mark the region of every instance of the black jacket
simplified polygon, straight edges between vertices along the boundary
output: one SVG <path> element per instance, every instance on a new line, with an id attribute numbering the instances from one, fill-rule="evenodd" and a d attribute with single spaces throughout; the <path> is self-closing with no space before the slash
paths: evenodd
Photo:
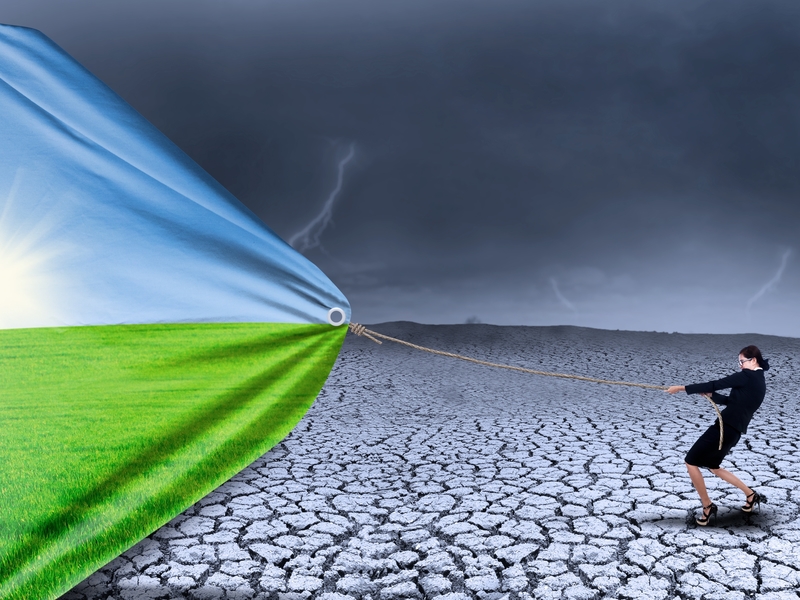
<path id="1" fill-rule="evenodd" d="M 712 392 L 712 399 L 715 403 L 727 405 L 722 412 L 723 422 L 741 433 L 746 433 L 747 427 L 755 412 L 761 405 L 765 397 L 766 387 L 763 370 L 744 370 L 715 381 L 685 386 L 687 394 L 704 393 Z M 716 390 L 731 388 L 730 396 L 718 394 Z"/>

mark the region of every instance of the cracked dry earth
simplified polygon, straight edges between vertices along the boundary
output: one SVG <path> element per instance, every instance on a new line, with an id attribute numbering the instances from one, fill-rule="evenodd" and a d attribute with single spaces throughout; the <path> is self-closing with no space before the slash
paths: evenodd
<path id="1" fill-rule="evenodd" d="M 796 395 L 800 385 L 800 339 L 759 336 L 686 335 L 608 331 L 563 327 L 425 326 L 394 322 L 374 329 L 419 344 L 492 361 L 604 378 L 660 384 L 681 384 L 715 379 L 735 371 L 738 349 L 755 342 L 771 361 L 767 399 L 725 465 L 769 498 L 758 514 L 749 517 L 739 510 L 744 495 L 711 475 L 707 477 L 711 497 L 720 507 L 716 526 L 696 527 L 691 516 L 700 507 L 682 462 L 687 448 L 716 417 L 703 397 L 534 376 L 482 367 L 385 342 L 382 346 L 349 336 L 325 388 L 298 427 L 280 444 L 234 478 L 63 596 L 62 600 L 117 599 L 276 599 L 379 600 L 400 598 L 483 599 L 702 598 L 775 600 L 797 598 L 800 587 L 800 442 Z"/>

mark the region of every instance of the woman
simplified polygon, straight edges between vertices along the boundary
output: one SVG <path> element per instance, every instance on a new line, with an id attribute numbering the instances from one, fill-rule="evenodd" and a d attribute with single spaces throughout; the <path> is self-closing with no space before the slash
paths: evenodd
<path id="1" fill-rule="evenodd" d="M 719 421 L 715 422 L 695 443 L 686 455 L 685 462 L 692 482 L 702 501 L 703 515 L 695 521 L 702 526 L 707 525 L 712 515 L 716 518 L 717 506 L 710 501 L 700 467 L 705 467 L 718 477 L 742 490 L 746 497 L 742 511 L 751 512 L 755 505 L 767 502 L 766 498 L 750 488 L 732 473 L 720 467 L 721 462 L 739 440 L 742 433 L 746 433 L 748 424 L 763 401 L 766 390 L 764 372 L 769 369 L 768 361 L 762 357 L 760 350 L 753 344 L 741 350 L 738 357 L 741 371 L 719 380 L 684 386 L 670 386 L 666 391 L 672 395 L 682 390 L 689 394 L 699 393 L 719 404 L 728 405 L 722 412 L 723 427 L 723 448 L 719 450 Z M 732 388 L 729 396 L 718 394 L 717 390 Z"/>

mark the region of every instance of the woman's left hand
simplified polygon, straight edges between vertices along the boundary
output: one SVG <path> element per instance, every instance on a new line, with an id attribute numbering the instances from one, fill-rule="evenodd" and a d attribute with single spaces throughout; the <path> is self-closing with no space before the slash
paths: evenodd
<path id="1" fill-rule="evenodd" d="M 685 391 L 685 386 L 669 386 L 666 391 L 670 394 L 674 394 L 679 392 L 681 391 Z"/>

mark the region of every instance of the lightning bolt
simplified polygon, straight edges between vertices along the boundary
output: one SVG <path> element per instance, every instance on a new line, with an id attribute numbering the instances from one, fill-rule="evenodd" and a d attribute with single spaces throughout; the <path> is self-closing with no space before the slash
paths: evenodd
<path id="1" fill-rule="evenodd" d="M 319 214 L 312 220 L 301 230 L 293 235 L 289 240 L 289 244 L 301 253 L 305 253 L 310 250 L 320 246 L 320 237 L 324 231 L 332 221 L 332 213 L 335 202 L 342 188 L 344 172 L 346 165 L 353 159 L 355 152 L 355 144 L 351 144 L 348 154 L 339 161 L 337 182 L 324 204 Z"/>
<path id="2" fill-rule="evenodd" d="M 781 279 L 789 258 L 792 253 L 792 249 L 790 248 L 785 251 L 781 259 L 781 262 L 777 272 L 747 303 L 748 312 L 752 305 L 769 291 L 775 288 Z"/>
<path id="3" fill-rule="evenodd" d="M 556 296 L 561 303 L 573 312 L 577 312 L 575 306 L 564 297 L 559 288 L 557 282 L 555 278 L 549 278 Z"/>

